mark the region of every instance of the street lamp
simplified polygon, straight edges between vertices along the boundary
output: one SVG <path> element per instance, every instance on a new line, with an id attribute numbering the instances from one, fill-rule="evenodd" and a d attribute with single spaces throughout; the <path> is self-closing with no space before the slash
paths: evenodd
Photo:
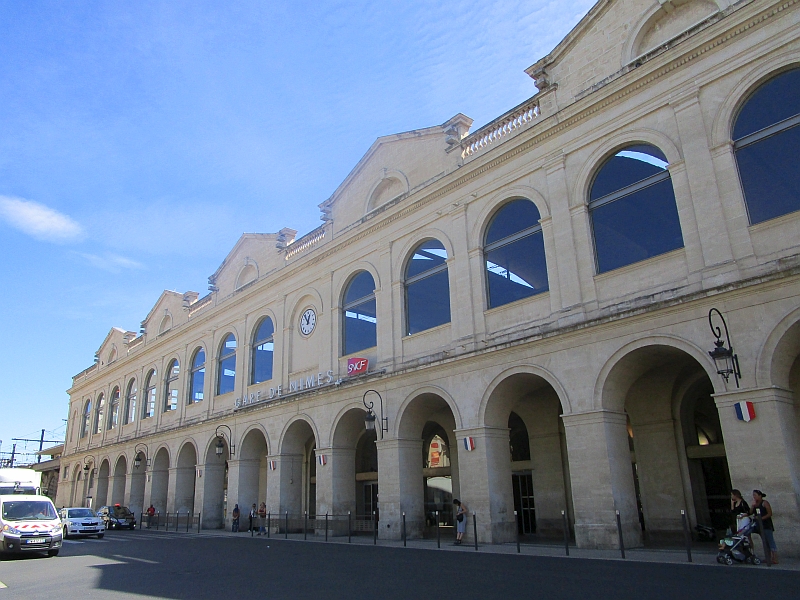
<path id="1" fill-rule="evenodd" d="M 221 458 L 224 451 L 225 441 L 227 441 L 230 451 L 231 456 L 235 455 L 235 446 L 232 441 L 232 433 L 230 427 L 224 424 L 217 426 L 215 433 L 217 440 L 215 451 L 217 458 Z M 224 431 L 220 431 L 221 428 L 225 428 L 229 431 L 226 439 Z"/>
<path id="2" fill-rule="evenodd" d="M 140 443 L 135 446 L 134 451 L 135 455 L 134 462 L 134 468 L 138 469 L 141 464 L 141 460 L 140 456 L 139 447 L 141 447 L 144 449 L 144 453 L 146 464 L 146 468 L 149 468 L 151 466 L 151 462 L 148 456 L 148 449 L 146 445 L 142 443 Z"/>
<path id="3" fill-rule="evenodd" d="M 367 431 L 374 431 L 376 428 L 377 415 L 373 412 L 374 403 L 372 402 L 367 403 L 366 398 L 370 391 L 378 396 L 380 403 L 380 410 L 381 414 L 380 419 L 380 425 L 381 439 L 383 439 L 383 433 L 388 431 L 388 417 L 384 416 L 382 396 L 375 390 L 367 390 L 364 394 L 362 401 L 367 411 L 364 420 Z"/>
<path id="4" fill-rule="evenodd" d="M 85 475 L 89 475 L 88 474 L 90 470 L 90 465 L 93 465 L 95 460 L 93 456 L 89 455 L 83 458 L 85 459 L 83 460 L 84 464 L 83 470 Z M 91 470 L 94 471 L 94 469 Z"/>
<path id="5" fill-rule="evenodd" d="M 737 389 L 739 386 L 739 382 L 741 375 L 738 358 L 732 346 L 726 322 L 721 312 L 717 308 L 712 308 L 709 312 L 708 318 L 710 327 L 716 339 L 714 343 L 716 347 L 708 353 L 714 361 L 717 369 L 717 373 L 722 376 L 727 383 L 731 374 L 733 374 Z M 721 321 L 724 329 L 727 342 L 727 348 L 725 342 L 722 338 L 722 332 L 719 326 L 714 326 L 712 319 L 713 313 L 716 313 Z"/>

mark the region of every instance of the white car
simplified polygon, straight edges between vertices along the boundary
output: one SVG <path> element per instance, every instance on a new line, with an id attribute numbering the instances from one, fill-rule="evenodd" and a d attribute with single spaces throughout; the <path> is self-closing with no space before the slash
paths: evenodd
<path id="1" fill-rule="evenodd" d="M 65 539 L 71 536 L 96 536 L 99 540 L 104 537 L 105 528 L 102 520 L 91 508 L 73 507 L 71 508 L 62 508 L 59 513 L 63 526 L 63 537 Z"/>

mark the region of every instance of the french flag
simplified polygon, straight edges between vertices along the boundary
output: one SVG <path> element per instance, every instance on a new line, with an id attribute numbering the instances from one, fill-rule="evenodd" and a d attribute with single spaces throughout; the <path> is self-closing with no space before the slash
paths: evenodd
<path id="1" fill-rule="evenodd" d="M 276 469 L 276 461 L 274 460 L 270 460 L 268 464 L 269 464 L 269 468 L 271 471 L 275 471 Z"/>
<path id="2" fill-rule="evenodd" d="M 735 404 L 735 408 L 738 419 L 742 421 L 748 422 L 755 418 L 756 416 L 753 403 L 748 401 L 742 401 Z"/>
<path id="3" fill-rule="evenodd" d="M 322 454 L 321 454 L 317 456 L 318 464 L 322 466 L 326 465 L 327 460 L 326 455 Z"/>
<path id="4" fill-rule="evenodd" d="M 473 437 L 465 437 L 464 440 L 464 446 L 467 451 L 471 451 L 474 450 L 475 446 L 475 442 Z"/>

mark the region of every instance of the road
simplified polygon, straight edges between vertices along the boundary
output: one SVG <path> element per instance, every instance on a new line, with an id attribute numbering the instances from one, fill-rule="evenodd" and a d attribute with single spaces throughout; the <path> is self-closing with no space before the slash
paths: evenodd
<path id="1" fill-rule="evenodd" d="M 800 572 L 735 565 L 731 567 L 514 555 L 388 547 L 291 541 L 246 536 L 234 537 L 142 531 L 108 532 L 104 540 L 68 541 L 57 558 L 7 557 L 0 563 L 0 600 L 67 598 L 71 600 L 140 598 L 239 600 L 250 599 L 342 599 L 365 598 L 387 599 L 436 598 L 478 599 L 545 598 L 549 600 L 567 598 L 662 599 L 696 597 L 705 600 L 739 597 L 770 599 L 799 598 Z"/>

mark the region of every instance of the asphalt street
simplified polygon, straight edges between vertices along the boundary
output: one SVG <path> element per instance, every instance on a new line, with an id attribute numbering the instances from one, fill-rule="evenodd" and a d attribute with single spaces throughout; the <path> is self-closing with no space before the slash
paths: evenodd
<path id="1" fill-rule="evenodd" d="M 800 572 L 738 566 L 725 567 L 690 564 L 667 564 L 483 553 L 304 542 L 261 537 L 227 537 L 142 531 L 107 532 L 105 539 L 68 540 L 58 558 L 6 557 L 0 563 L 0 599 L 174 598 L 227 600 L 316 598 L 333 600 L 359 598 L 396 599 L 448 597 L 461 599 L 566 598 L 662 599 L 696 597 L 704 600 L 740 597 L 779 599 L 800 597 Z"/>

